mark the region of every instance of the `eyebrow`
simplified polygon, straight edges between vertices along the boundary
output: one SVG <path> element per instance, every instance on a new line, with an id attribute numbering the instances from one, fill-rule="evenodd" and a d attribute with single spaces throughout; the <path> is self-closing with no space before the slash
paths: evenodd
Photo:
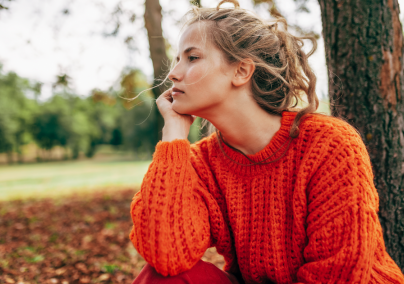
<path id="1" fill-rule="evenodd" d="M 189 53 L 190 52 L 195 49 L 199 49 L 199 48 L 191 46 L 191 47 L 186 48 L 183 52 L 185 54 Z M 179 57 L 178 54 L 176 58 L 177 62 L 179 61 Z"/>

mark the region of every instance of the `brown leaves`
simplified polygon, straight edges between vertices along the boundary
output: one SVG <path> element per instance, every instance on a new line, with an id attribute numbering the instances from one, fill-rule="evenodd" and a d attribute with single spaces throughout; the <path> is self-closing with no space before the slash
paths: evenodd
<path id="1" fill-rule="evenodd" d="M 0 203 L 1 212 L 0 221 L 0 282 L 11 283 L 23 282 L 28 283 L 132 283 L 145 263 L 138 255 L 132 256 L 134 248 L 128 237 L 132 224 L 130 217 L 130 203 L 136 190 L 126 190 L 110 196 L 103 194 L 96 194 L 86 197 L 73 197 L 62 200 L 53 199 L 5 202 Z"/>
<path id="2" fill-rule="evenodd" d="M 71 197 L 66 199 L 53 199 L 0 202 L 0 283 L 52 283 L 57 284 L 86 283 L 132 283 L 135 278 L 146 263 L 142 257 L 136 251 L 129 239 L 129 235 L 132 225 L 130 217 L 130 203 L 136 190 L 124 190 L 110 195 L 103 193 L 94 194 L 90 196 Z M 209 261 L 222 268 L 224 263 L 223 257 L 217 254 L 215 248 L 209 248 L 202 260 Z"/>

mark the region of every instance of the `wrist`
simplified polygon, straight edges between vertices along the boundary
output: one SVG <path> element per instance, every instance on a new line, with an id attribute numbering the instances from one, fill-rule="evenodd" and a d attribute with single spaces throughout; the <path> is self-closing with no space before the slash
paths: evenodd
<path id="1" fill-rule="evenodd" d="M 169 125 L 166 124 L 163 128 L 162 131 L 162 141 L 170 142 L 176 139 L 187 139 L 189 131 L 189 130 L 179 128 L 177 124 L 177 126 Z"/>

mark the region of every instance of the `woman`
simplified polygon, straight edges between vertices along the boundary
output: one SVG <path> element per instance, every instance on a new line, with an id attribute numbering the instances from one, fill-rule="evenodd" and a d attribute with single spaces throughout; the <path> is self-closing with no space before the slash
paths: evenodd
<path id="1" fill-rule="evenodd" d="M 177 61 L 167 77 L 173 82 L 173 87 L 158 98 L 157 105 L 165 121 L 162 140 L 157 144 L 153 159 L 139 191 L 133 198 L 131 213 L 134 225 L 130 237 L 135 247 L 148 263 L 133 283 L 397 283 L 404 283 L 404 275 L 386 252 L 378 216 L 378 195 L 373 183 L 371 164 L 365 147 L 355 129 L 339 119 L 313 113 L 319 104 L 314 90 L 316 79 L 308 64 L 308 57 L 316 47 L 307 55 L 302 51 L 303 41 L 287 32 L 284 19 L 268 25 L 255 15 L 241 9 L 236 1 L 222 1 L 216 9 L 193 9 L 180 40 Z M 195 115 L 204 118 L 216 126 L 217 132 L 192 145 L 186 140 Z M 208 247 L 215 247 L 225 258 L 225 272 L 200 259 Z M 297 111 L 290 111 L 302 95 L 307 96 L 308 106 Z M 220 9 L 222 2 L 233 2 L 235 9 Z M 284 31 L 277 26 L 279 21 L 285 25 Z"/>

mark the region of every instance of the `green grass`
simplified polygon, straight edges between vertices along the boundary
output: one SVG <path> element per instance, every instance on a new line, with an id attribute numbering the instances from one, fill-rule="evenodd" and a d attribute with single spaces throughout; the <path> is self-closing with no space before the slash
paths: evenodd
<path id="1" fill-rule="evenodd" d="M 130 187 L 134 188 L 140 185 L 150 163 L 150 161 L 124 161 L 120 160 L 108 161 L 86 160 L 82 161 L 47 162 L 47 163 L 4 166 L 0 166 L 0 200 L 22 199 L 30 197 L 55 197 L 67 194 L 76 193 L 83 193 L 104 188 L 107 190 L 122 189 L 122 187 Z"/>

